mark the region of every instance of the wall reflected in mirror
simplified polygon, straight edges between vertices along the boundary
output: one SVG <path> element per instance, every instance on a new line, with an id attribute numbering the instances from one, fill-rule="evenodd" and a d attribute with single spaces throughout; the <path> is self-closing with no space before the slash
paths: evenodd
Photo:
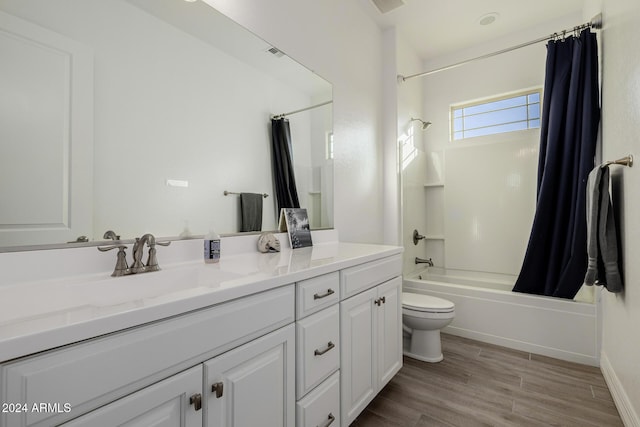
<path id="1" fill-rule="evenodd" d="M 332 100 L 332 85 L 201 1 L 159 0 L 0 0 L 0 69 L 0 143 L 0 250 L 21 246 L 65 243 L 85 234 L 90 240 L 103 240 L 104 231 L 112 229 L 125 240 L 150 232 L 159 237 L 186 237 L 209 232 L 234 233 L 240 230 L 240 204 L 238 195 L 224 195 L 224 191 L 264 193 L 263 230 L 276 230 L 278 217 L 275 206 L 270 149 L 270 117 Z M 308 209 L 312 229 L 333 227 L 332 108 L 329 104 L 289 116 L 294 166 L 301 206 Z"/>

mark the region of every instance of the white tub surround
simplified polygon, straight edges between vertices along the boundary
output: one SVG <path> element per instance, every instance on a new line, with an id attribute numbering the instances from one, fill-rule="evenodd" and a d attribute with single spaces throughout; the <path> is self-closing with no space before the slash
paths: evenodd
<path id="1" fill-rule="evenodd" d="M 513 282 L 507 281 L 504 275 L 482 275 L 477 273 L 455 276 L 444 274 L 432 274 L 425 271 L 404 278 L 402 290 L 440 297 L 453 302 L 456 308 L 456 316 L 449 326 L 443 329 L 443 332 L 533 353 L 584 364 L 599 366 L 599 346 L 597 328 L 597 305 L 563 299 L 512 292 Z"/>
<path id="2" fill-rule="evenodd" d="M 9 271 L 23 269 L 23 280 L 0 284 L 0 401 L 22 405 L 23 412 L 0 413 L 0 426 L 50 425 L 69 421 L 75 426 L 122 423 L 137 417 L 170 415 L 193 427 L 233 419 L 236 425 L 319 425 L 332 419 L 345 426 L 361 411 L 360 404 L 370 401 L 402 366 L 400 321 L 401 247 L 337 242 L 335 231 L 313 232 L 314 247 L 291 250 L 286 243 L 286 235 L 280 235 L 282 253 L 256 253 L 257 235 L 223 238 L 221 262 L 213 265 L 202 262 L 202 240 L 178 241 L 157 250 L 161 271 L 121 277 L 110 277 L 116 254 L 98 252 L 95 247 L 64 251 L 0 254 L 0 267 Z M 71 265 L 105 265 L 100 273 L 35 280 L 43 275 L 30 265 L 47 266 L 46 259 L 55 258 L 48 272 L 64 273 Z M 354 314 L 359 328 L 357 340 L 346 340 L 344 335 L 352 330 L 351 318 L 341 313 Z M 367 315 L 358 317 L 347 308 L 366 299 Z M 39 402 L 57 403 L 56 411 L 35 411 L 32 405 Z M 367 372 L 352 368 L 355 361 L 369 365 Z M 348 405 L 353 409 L 346 418 L 340 411 Z M 386 304 L 378 301 L 386 295 Z"/>

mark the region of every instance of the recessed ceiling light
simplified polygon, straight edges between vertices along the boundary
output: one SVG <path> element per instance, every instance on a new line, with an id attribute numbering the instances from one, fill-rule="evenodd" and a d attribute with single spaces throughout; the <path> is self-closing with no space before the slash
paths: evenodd
<path id="1" fill-rule="evenodd" d="M 485 26 L 489 25 L 493 23 L 498 19 L 499 15 L 497 12 L 492 12 L 481 16 L 477 21 L 479 25 Z"/>

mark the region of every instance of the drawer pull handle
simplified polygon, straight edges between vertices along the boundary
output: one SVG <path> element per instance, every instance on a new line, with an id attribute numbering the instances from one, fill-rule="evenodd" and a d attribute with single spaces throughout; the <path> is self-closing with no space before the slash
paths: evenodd
<path id="1" fill-rule="evenodd" d="M 190 397 L 190 405 L 194 405 L 194 409 L 197 411 L 201 410 L 202 406 L 202 398 L 201 394 L 197 393 L 199 394 L 195 394 Z"/>
<path id="2" fill-rule="evenodd" d="M 314 300 L 321 299 L 329 296 L 335 293 L 336 292 L 332 289 L 330 288 L 323 294 L 317 294 L 319 293 L 314 294 Z"/>
<path id="3" fill-rule="evenodd" d="M 317 348 L 314 352 L 314 355 L 317 356 L 323 355 L 324 354 L 335 347 L 335 344 L 330 341 L 329 341 L 327 345 L 327 348 L 323 350 L 318 350 Z"/>
<path id="4" fill-rule="evenodd" d="M 213 383 L 211 390 L 213 392 L 215 392 L 216 398 L 221 398 L 223 395 L 223 391 L 224 387 L 223 382 Z"/>
<path id="5" fill-rule="evenodd" d="M 328 417 L 328 421 L 324 424 L 321 426 L 317 426 L 320 427 L 327 427 L 331 425 L 335 420 L 335 415 L 334 417 L 332 413 L 329 413 Z"/>

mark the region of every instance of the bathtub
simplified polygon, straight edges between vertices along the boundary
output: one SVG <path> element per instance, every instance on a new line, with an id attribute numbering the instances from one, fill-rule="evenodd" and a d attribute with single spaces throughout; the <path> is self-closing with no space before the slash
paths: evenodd
<path id="1" fill-rule="evenodd" d="M 441 269 L 431 268 L 406 276 L 403 281 L 403 291 L 426 294 L 444 298 L 454 303 L 456 316 L 450 325 L 445 328 L 443 332 L 528 352 L 599 367 L 598 304 L 512 292 L 514 277 L 465 272 L 445 271 Z"/>

